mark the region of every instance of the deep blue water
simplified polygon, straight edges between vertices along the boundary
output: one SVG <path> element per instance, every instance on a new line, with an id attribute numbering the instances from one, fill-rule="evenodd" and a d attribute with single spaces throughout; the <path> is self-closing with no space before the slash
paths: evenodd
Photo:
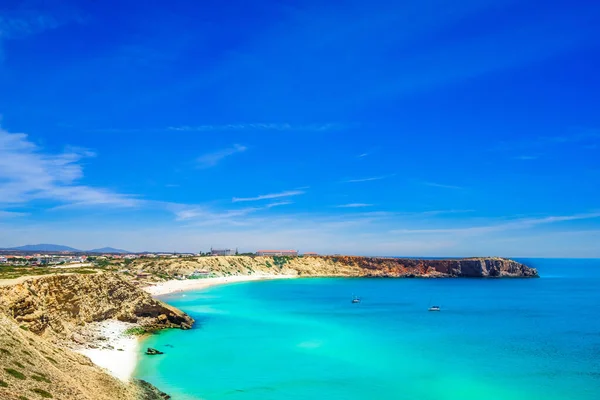
<path id="1" fill-rule="evenodd" d="M 197 328 L 190 331 L 171 330 L 149 338 L 145 344 L 166 351 L 164 356 L 141 357 L 136 376 L 151 382 L 177 399 L 204 399 L 211 400 L 348 399 L 491 400 L 548 399 L 598 400 L 600 393 L 600 260 L 532 259 L 522 261 L 538 269 L 542 277 L 538 279 L 358 279 L 312 278 L 234 284 L 164 297 L 165 301 L 184 310 L 197 320 Z M 442 313 L 427 312 L 431 304 L 441 305 Z M 363 301 L 357 305 L 350 303 L 353 294 L 360 295 Z"/>

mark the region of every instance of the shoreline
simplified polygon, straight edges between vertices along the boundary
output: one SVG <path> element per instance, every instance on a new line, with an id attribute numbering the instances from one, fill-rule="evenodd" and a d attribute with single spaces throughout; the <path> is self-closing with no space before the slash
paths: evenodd
<path id="1" fill-rule="evenodd" d="M 141 346 L 141 342 L 139 338 L 133 335 L 126 334 L 126 330 L 139 326 L 136 324 L 111 319 L 88 324 L 83 332 L 71 338 L 77 344 L 72 350 L 87 357 L 96 365 L 106 370 L 110 375 L 124 382 L 130 381 L 137 366 L 138 359 Z"/>
<path id="2" fill-rule="evenodd" d="M 270 274 L 256 274 L 252 275 L 240 275 L 221 277 L 180 280 L 170 280 L 141 288 L 154 297 L 159 296 L 188 291 L 197 290 L 201 290 L 209 287 L 226 284 L 265 280 L 282 279 L 290 279 L 297 278 L 297 275 L 286 275 L 282 274 L 278 275 Z"/>
<path id="3" fill-rule="evenodd" d="M 128 382 L 132 379 L 141 355 L 143 337 L 126 334 L 127 329 L 138 327 L 138 324 L 123 322 L 111 319 L 99 322 L 90 323 L 85 330 L 72 339 L 76 344 L 73 351 L 86 356 L 96 365 L 104 369 L 112 376 L 124 382 Z M 297 278 L 297 275 L 274 275 L 259 274 L 255 275 L 234 276 L 198 279 L 188 280 L 171 280 L 141 288 L 154 297 L 187 291 L 204 289 L 209 287 L 226 284 L 264 280 Z"/>

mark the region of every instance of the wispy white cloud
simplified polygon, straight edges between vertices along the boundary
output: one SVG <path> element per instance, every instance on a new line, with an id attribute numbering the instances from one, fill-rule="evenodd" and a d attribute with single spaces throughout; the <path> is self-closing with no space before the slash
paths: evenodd
<path id="1" fill-rule="evenodd" d="M 174 212 L 177 221 L 199 221 L 201 225 L 208 225 L 220 223 L 226 223 L 232 225 L 244 225 L 243 219 L 252 214 L 262 211 L 270 210 L 272 208 L 292 204 L 292 202 L 284 201 L 267 204 L 259 207 L 249 207 L 231 210 L 217 210 L 211 207 L 205 206 L 193 206 L 182 204 L 170 204 L 166 205 Z"/>
<path id="2" fill-rule="evenodd" d="M 369 207 L 373 206 L 373 204 L 359 203 L 348 203 L 350 204 L 345 204 L 334 206 L 337 208 L 360 208 Z"/>
<path id="3" fill-rule="evenodd" d="M 239 144 L 234 144 L 233 146 L 202 155 L 196 159 L 197 165 L 200 168 L 207 168 L 215 166 L 221 161 L 226 158 L 233 155 L 247 151 L 247 147 Z"/>
<path id="4" fill-rule="evenodd" d="M 287 191 L 276 193 L 266 194 L 253 197 L 244 198 L 234 197 L 231 202 L 247 202 L 264 200 L 288 197 L 301 195 L 306 192 L 302 190 L 290 190 L 292 191 Z"/>
<path id="5" fill-rule="evenodd" d="M 573 145 L 583 146 L 585 148 L 593 147 L 599 144 L 600 138 L 600 130 L 594 129 L 572 129 L 571 131 L 561 135 L 553 136 L 540 136 L 536 138 L 521 140 L 500 142 L 493 150 L 508 151 L 512 152 L 516 150 L 526 153 L 531 152 L 535 154 L 536 150 L 557 148 L 558 146 Z M 540 158 L 536 155 L 525 154 L 525 157 L 533 157 Z"/>
<path id="6" fill-rule="evenodd" d="M 0 39 L 6 39 L 32 35 L 44 31 L 57 28 L 60 24 L 58 20 L 51 16 L 32 12 L 20 12 L 9 15 L 0 15 Z"/>
<path id="7" fill-rule="evenodd" d="M 365 182 L 381 180 L 386 179 L 390 177 L 395 176 L 393 174 L 391 175 L 380 176 L 372 177 L 360 178 L 354 179 L 350 179 L 343 181 L 346 183 L 354 183 Z"/>
<path id="8" fill-rule="evenodd" d="M 252 131 L 311 131 L 315 132 L 324 131 L 338 130 L 342 128 L 342 124 L 333 123 L 311 124 L 302 125 L 286 123 L 241 123 L 239 124 L 231 124 L 215 125 L 211 124 L 191 126 L 171 126 L 166 129 L 173 131 L 196 132 L 225 131 L 243 131 L 247 130 Z"/>
<path id="9" fill-rule="evenodd" d="M 512 230 L 528 229 L 540 225 L 550 224 L 562 222 L 581 220 L 600 218 L 600 212 L 594 212 L 590 213 L 558 216 L 552 216 L 533 218 L 522 218 L 509 220 L 497 223 L 481 225 L 453 228 L 425 229 L 411 229 L 393 230 L 392 233 L 401 234 L 436 234 L 459 235 L 477 235 L 487 233 Z"/>
<path id="10" fill-rule="evenodd" d="M 451 209 L 449 210 L 437 210 L 425 211 L 417 213 L 416 215 L 429 216 L 434 216 L 448 214 L 453 214 L 470 213 L 476 211 L 472 209 L 457 210 Z"/>
<path id="11" fill-rule="evenodd" d="M 0 204 L 22 204 L 37 200 L 49 200 L 66 205 L 98 205 L 126 207 L 137 205 L 137 200 L 131 196 L 117 193 L 109 189 L 84 185 L 77 183 L 83 176 L 82 160 L 95 155 L 86 149 L 70 148 L 64 152 L 55 154 L 45 152 L 30 140 L 26 134 L 20 133 L 10 133 L 0 128 L 0 179 L 3 183 L 0 187 Z"/>
<path id="12" fill-rule="evenodd" d="M 514 157 L 515 159 L 525 161 L 537 160 L 540 157 L 536 155 L 521 155 L 519 156 Z"/>
<path id="13" fill-rule="evenodd" d="M 20 38 L 38 34 L 47 31 L 55 29 L 69 22 L 76 22 L 81 23 L 83 20 L 80 15 L 74 14 L 56 16 L 35 10 L 31 5 L 26 5 L 11 11 L 2 10 L 0 17 L 0 62 L 3 58 L 3 42 L 7 40 Z"/>
<path id="14" fill-rule="evenodd" d="M 293 202 L 291 201 L 279 201 L 281 202 L 277 202 L 271 203 L 266 205 L 265 208 L 270 208 L 287 205 L 293 204 Z"/>
<path id="15" fill-rule="evenodd" d="M 358 158 L 362 158 L 366 157 L 370 155 L 370 153 L 364 153 L 360 154 L 356 157 Z"/>
<path id="16" fill-rule="evenodd" d="M 428 186 L 440 188 L 449 189 L 463 189 L 462 187 L 453 185 L 443 184 L 438 183 L 434 182 L 422 182 L 423 185 Z"/>
<path id="17" fill-rule="evenodd" d="M 4 219 L 11 218 L 21 217 L 29 215 L 28 213 L 0 210 L 0 219 Z"/>

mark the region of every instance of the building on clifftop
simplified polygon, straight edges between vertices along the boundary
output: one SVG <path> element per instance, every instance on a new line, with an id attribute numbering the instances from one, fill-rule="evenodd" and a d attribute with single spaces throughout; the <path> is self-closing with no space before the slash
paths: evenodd
<path id="1" fill-rule="evenodd" d="M 294 257 L 298 256 L 298 251 L 296 250 L 258 250 L 256 254 L 259 256 L 290 256 Z"/>
<path id="2" fill-rule="evenodd" d="M 211 248 L 211 255 L 214 256 L 231 256 L 236 254 L 237 252 L 237 248 L 236 250 L 230 249 L 215 249 Z"/>

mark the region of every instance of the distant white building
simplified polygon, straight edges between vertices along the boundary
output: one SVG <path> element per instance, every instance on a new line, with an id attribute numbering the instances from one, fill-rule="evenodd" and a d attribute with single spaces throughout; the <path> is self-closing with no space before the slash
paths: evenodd
<path id="1" fill-rule="evenodd" d="M 294 257 L 299 255 L 297 250 L 258 250 L 256 254 L 259 256 L 290 256 Z"/>
<path id="2" fill-rule="evenodd" d="M 230 249 L 215 249 L 211 248 L 211 255 L 216 256 L 229 256 L 234 255 L 236 254 L 236 250 Z"/>
<path id="3" fill-rule="evenodd" d="M 7 258 L 2 256 L 1 258 L 0 256 L 0 263 L 5 263 L 7 262 Z"/>

